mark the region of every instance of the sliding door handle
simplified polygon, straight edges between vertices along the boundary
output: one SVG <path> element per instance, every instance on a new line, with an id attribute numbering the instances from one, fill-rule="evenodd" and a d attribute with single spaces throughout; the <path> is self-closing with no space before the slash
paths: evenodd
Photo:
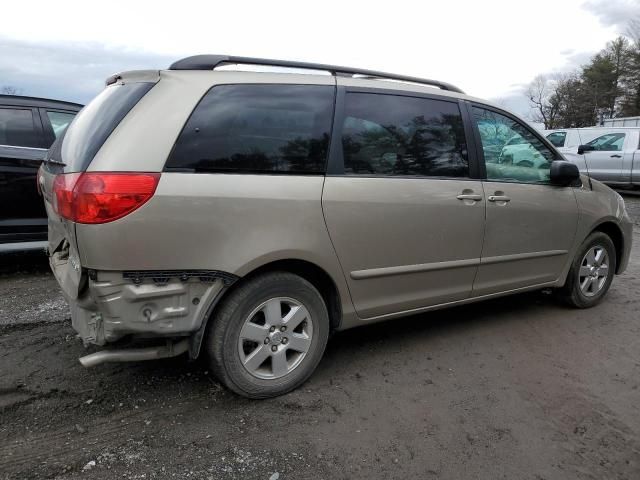
<path id="1" fill-rule="evenodd" d="M 464 200 L 481 201 L 482 199 L 482 195 L 476 194 L 461 194 L 456 197 L 456 198 L 460 200 Z"/>
<path id="2" fill-rule="evenodd" d="M 488 201 L 493 202 L 508 202 L 511 200 L 510 197 L 503 195 L 492 195 L 488 197 Z"/>

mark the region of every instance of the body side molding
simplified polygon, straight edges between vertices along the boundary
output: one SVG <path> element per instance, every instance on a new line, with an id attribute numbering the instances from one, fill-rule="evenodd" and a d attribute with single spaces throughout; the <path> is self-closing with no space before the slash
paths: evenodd
<path id="1" fill-rule="evenodd" d="M 531 252 L 518 254 L 481 258 L 460 260 L 409 265 L 386 267 L 372 269 L 352 271 L 350 275 L 354 280 L 358 280 L 388 276 L 449 269 L 469 267 L 473 266 L 491 264 L 502 263 L 537 258 L 557 256 L 567 254 L 568 250 L 549 250 L 551 251 Z"/>

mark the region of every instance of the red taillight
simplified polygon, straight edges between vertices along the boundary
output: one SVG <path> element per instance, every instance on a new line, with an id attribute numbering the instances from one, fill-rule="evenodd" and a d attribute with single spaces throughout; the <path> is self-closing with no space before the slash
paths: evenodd
<path id="1" fill-rule="evenodd" d="M 160 178 L 160 173 L 106 173 L 92 172 L 90 173 L 77 173 L 63 174 L 56 176 L 53 187 L 54 193 L 54 210 L 61 216 L 77 223 L 97 224 L 110 222 L 125 216 L 141 206 L 153 196 Z"/>

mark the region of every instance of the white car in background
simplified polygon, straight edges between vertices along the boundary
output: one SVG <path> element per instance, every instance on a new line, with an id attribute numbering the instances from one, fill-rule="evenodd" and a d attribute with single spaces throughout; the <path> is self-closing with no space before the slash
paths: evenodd
<path id="1" fill-rule="evenodd" d="M 576 164 L 580 171 L 608 185 L 622 187 L 640 187 L 640 127 L 591 127 L 589 128 L 577 128 L 548 130 L 544 132 L 545 137 L 563 154 L 566 159 Z"/>

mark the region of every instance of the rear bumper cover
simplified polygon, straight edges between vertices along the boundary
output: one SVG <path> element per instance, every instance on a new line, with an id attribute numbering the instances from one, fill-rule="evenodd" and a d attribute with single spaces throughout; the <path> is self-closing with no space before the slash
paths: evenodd
<path id="1" fill-rule="evenodd" d="M 221 272 L 204 272 L 192 271 L 170 272 L 129 272 L 89 271 L 87 285 L 76 299 L 66 298 L 71 308 L 73 328 L 77 331 L 85 344 L 104 345 L 118 340 L 127 335 L 132 335 L 142 338 L 171 338 L 189 336 L 198 331 L 205 322 L 209 307 L 223 290 L 234 281 L 234 276 Z"/>

